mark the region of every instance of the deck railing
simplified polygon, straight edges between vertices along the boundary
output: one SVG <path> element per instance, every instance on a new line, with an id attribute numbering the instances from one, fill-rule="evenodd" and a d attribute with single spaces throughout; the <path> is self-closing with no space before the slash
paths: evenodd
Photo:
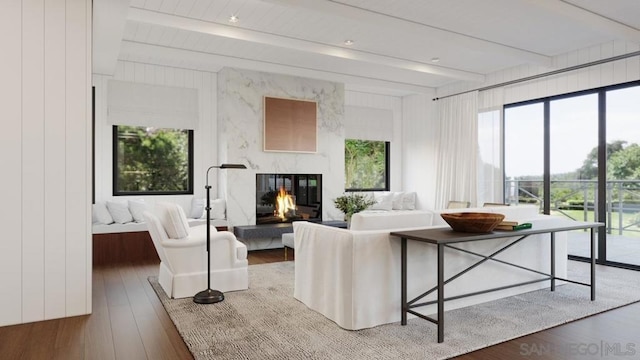
<path id="1" fill-rule="evenodd" d="M 606 226 L 607 233 L 623 235 L 640 236 L 640 180 L 611 180 L 606 183 L 606 199 L 607 203 Z M 557 213 L 572 219 L 588 221 L 597 219 L 598 200 L 596 180 L 551 180 L 551 198 L 550 208 L 553 213 Z M 505 180 L 505 202 L 511 204 L 536 204 L 543 208 L 543 180 Z"/>

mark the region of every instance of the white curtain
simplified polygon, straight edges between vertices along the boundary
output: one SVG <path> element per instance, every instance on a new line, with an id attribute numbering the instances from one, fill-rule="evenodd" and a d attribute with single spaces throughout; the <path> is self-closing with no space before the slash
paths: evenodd
<path id="1" fill-rule="evenodd" d="M 504 202 L 504 170 L 502 166 L 503 145 L 502 141 L 503 137 L 502 121 L 504 98 L 504 88 L 501 87 L 480 92 L 478 95 L 478 106 L 479 110 L 478 119 L 478 142 L 479 148 L 477 177 L 478 175 L 477 203 L 481 206 L 484 202 Z"/>
<path id="2" fill-rule="evenodd" d="M 477 129 L 478 109 L 478 92 L 477 91 L 438 100 L 439 126 L 439 133 L 436 160 L 436 207 L 444 209 L 449 201 L 469 201 L 473 206 L 477 205 L 477 166 L 478 148 L 477 141 L 478 133 Z"/>
<path id="3" fill-rule="evenodd" d="M 198 104 L 198 89 L 162 86 L 121 81 L 110 80 L 108 84 L 108 97 L 107 101 L 108 123 L 115 125 L 148 126 L 150 127 L 197 130 L 199 109 Z"/>

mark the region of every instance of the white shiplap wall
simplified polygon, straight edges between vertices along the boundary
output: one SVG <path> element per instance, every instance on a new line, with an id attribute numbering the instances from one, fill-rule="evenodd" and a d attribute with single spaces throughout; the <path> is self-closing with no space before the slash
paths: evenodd
<path id="1" fill-rule="evenodd" d="M 0 58 L 0 96 L 3 112 L 3 137 L 0 143 L 0 156 L 3 173 L 0 183 L 4 191 L 3 204 L 0 216 L 3 234 L 0 249 L 0 326 L 86 314 L 91 313 L 91 253 L 90 238 L 91 100 L 90 96 L 91 42 L 91 0 L 24 0 L 0 2 L 0 42 L 3 48 Z"/>
<path id="2" fill-rule="evenodd" d="M 636 80 L 640 80 L 640 57 L 636 56 L 630 58 L 593 66 L 556 75 L 504 87 L 503 104 L 509 104 L 549 96 L 563 94 Z M 525 65 L 501 71 L 487 75 L 485 83 L 458 83 L 437 89 L 437 96 L 439 97 L 458 92 L 497 84 L 508 81 L 532 76 L 551 71 L 588 63 L 640 50 L 640 44 L 622 41 L 614 41 L 584 49 L 576 50 L 553 57 L 552 68 L 530 65 Z M 498 104 L 485 104 L 480 107 L 488 108 Z"/>
<path id="3" fill-rule="evenodd" d="M 114 199 L 112 192 L 112 126 L 107 121 L 107 88 L 109 79 L 165 86 L 198 89 L 199 122 L 198 127 L 194 132 L 194 194 L 198 197 L 204 197 L 205 171 L 209 166 L 217 164 L 217 128 L 216 123 L 217 103 L 216 92 L 217 74 L 186 69 L 125 61 L 118 61 L 114 76 L 93 75 L 93 83 L 96 89 L 96 126 L 95 133 L 96 161 L 96 178 L 95 182 L 96 202 L 102 202 Z M 133 198 L 144 198 L 149 207 L 153 208 L 155 201 L 167 201 L 176 202 L 182 205 L 188 213 L 190 207 L 191 195 L 172 195 L 170 196 L 140 196 L 128 197 L 118 196 L 115 200 L 125 200 Z M 210 183 L 212 187 L 212 198 L 217 197 L 216 177 L 210 177 Z"/>
<path id="4" fill-rule="evenodd" d="M 431 94 L 406 96 L 402 98 L 403 112 L 403 133 L 402 142 L 403 162 L 402 171 L 404 182 L 404 188 L 408 191 L 417 191 L 417 209 L 435 209 L 435 195 L 436 179 L 434 175 L 436 167 L 437 139 L 439 132 L 436 109 L 432 102 L 435 92 Z"/>

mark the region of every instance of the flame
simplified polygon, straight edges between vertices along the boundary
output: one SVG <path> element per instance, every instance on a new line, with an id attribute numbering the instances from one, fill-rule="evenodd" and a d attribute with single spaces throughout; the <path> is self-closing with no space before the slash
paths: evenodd
<path id="1" fill-rule="evenodd" d="M 282 220 L 286 220 L 287 214 L 291 212 L 295 214 L 296 207 L 292 196 L 286 193 L 285 188 L 281 187 L 278 194 L 276 198 L 276 215 L 282 219 Z"/>

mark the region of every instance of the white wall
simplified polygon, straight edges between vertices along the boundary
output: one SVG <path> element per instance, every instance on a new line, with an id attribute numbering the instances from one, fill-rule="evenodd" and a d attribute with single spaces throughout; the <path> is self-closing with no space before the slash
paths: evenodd
<path id="1" fill-rule="evenodd" d="M 0 252 L 0 326 L 85 314 L 91 313 L 91 248 L 90 244 L 91 162 L 91 111 L 90 92 L 91 46 L 91 0 L 53 0 L 45 1 L 0 1 L 0 43 L 3 47 L 0 59 L 0 96 L 3 114 L 3 137 L 0 143 L 0 161 L 3 173 L 0 183 L 4 191 L 0 216 L 3 233 Z"/>
<path id="2" fill-rule="evenodd" d="M 156 85 L 197 89 L 198 93 L 199 119 L 198 127 L 194 132 L 194 196 L 203 198 L 205 194 L 205 172 L 209 166 L 218 164 L 217 157 L 217 144 L 216 109 L 217 105 L 216 84 L 217 75 L 212 73 L 179 68 L 123 61 L 118 61 L 114 76 L 93 75 L 93 83 L 96 89 L 96 127 L 95 131 L 96 163 L 95 189 L 96 193 L 96 202 L 102 202 L 110 200 L 120 201 L 134 198 L 143 198 L 152 210 L 156 201 L 169 201 L 181 204 L 187 212 L 190 208 L 191 195 L 125 196 L 113 196 L 112 145 L 112 126 L 107 119 L 107 89 L 109 79 Z M 217 198 L 216 176 L 210 176 L 209 181 L 212 186 L 211 198 Z"/>
<path id="3" fill-rule="evenodd" d="M 514 103 L 549 96 L 563 94 L 636 80 L 640 80 L 640 57 L 636 56 L 631 58 L 589 67 L 535 80 L 507 86 L 498 90 L 491 90 L 489 94 L 480 95 L 493 100 L 480 103 L 480 108 L 490 108 L 498 104 L 501 99 L 504 104 Z M 497 72 L 487 75 L 485 83 L 459 83 L 437 89 L 437 96 L 439 97 L 465 90 L 478 88 L 551 71 L 591 62 L 633 52 L 640 50 L 640 44 L 621 41 L 615 41 L 587 48 L 569 52 L 553 57 L 552 67 L 548 68 L 530 65 L 525 65 Z"/>
<path id="4" fill-rule="evenodd" d="M 402 173 L 404 189 L 417 191 L 417 209 L 434 209 L 436 202 L 435 190 L 436 184 L 435 172 L 436 166 L 436 159 L 439 129 L 436 108 L 432 99 L 435 94 L 435 90 L 433 94 L 404 96 L 402 102 L 403 123 L 402 150 Z"/>

